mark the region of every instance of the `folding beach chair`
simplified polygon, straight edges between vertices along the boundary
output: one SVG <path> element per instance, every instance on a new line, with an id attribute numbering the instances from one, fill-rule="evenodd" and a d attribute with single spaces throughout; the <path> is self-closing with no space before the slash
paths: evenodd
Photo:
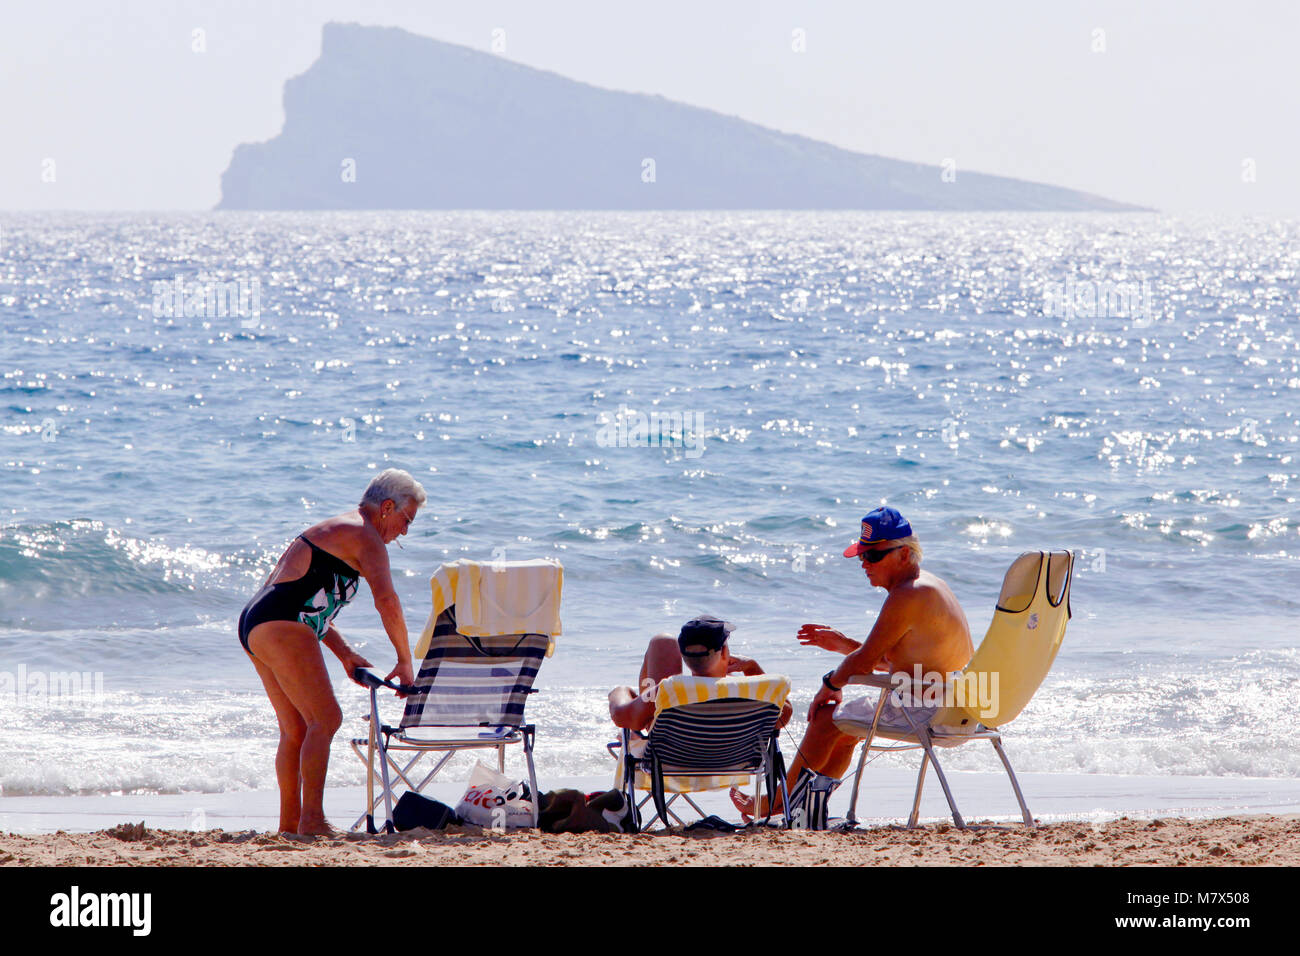
<path id="1" fill-rule="evenodd" d="M 382 801 L 385 809 L 384 829 L 391 833 L 394 790 L 399 784 L 415 792 L 423 791 L 455 754 L 467 750 L 496 749 L 498 770 L 504 771 L 505 747 L 521 743 L 528 772 L 534 827 L 538 817 L 538 792 L 533 755 L 535 726 L 524 722 L 525 703 L 541 663 L 553 647 L 552 634 L 559 634 L 558 602 L 563 568 L 551 562 L 523 562 L 487 564 L 463 561 L 440 567 L 433 579 L 434 609 L 415 650 L 421 661 L 415 683 L 416 692 L 406 698 L 403 716 L 397 728 L 378 720 L 376 688 L 372 687 L 368 737 L 351 740 L 352 749 L 367 766 L 368 805 L 352 829 L 365 825 L 375 833 L 374 812 Z M 516 633 L 484 633 L 497 621 L 527 622 L 537 629 Z M 413 772 L 424 756 L 436 753 L 442 755 L 418 781 Z M 458 622 L 457 596 L 479 623 Z M 504 611 L 497 605 L 503 595 L 516 598 L 522 610 Z M 383 783 L 379 795 L 374 792 L 377 777 Z M 394 754 L 411 755 L 400 764 Z"/>
<path id="2" fill-rule="evenodd" d="M 997 730 L 1019 715 L 1048 673 L 1061 644 L 1071 614 L 1069 600 L 1074 555 L 1069 550 L 1024 553 L 1017 558 L 1006 573 L 995 611 L 984 640 L 962 673 L 948 680 L 941 688 L 912 686 L 886 707 L 896 683 L 890 674 L 857 675 L 848 682 L 882 688 L 874 708 L 854 709 L 850 701 L 838 708 L 833 722 L 841 732 L 864 739 L 854 780 L 847 823 L 856 824 L 857 798 L 868 753 L 920 749 L 924 751 L 907 828 L 916 827 L 927 766 L 932 762 L 958 829 L 966 828 L 936 754 L 937 748 L 958 746 L 976 740 L 989 740 L 1005 768 L 1027 827 L 1035 825 Z M 938 710 L 921 708 L 935 697 Z M 877 744 L 880 738 L 894 742 L 888 745 Z"/>
<path id="3" fill-rule="evenodd" d="M 748 785 L 752 778 L 757 802 L 765 785 L 771 807 L 777 791 L 785 798 L 784 766 L 774 729 L 790 690 L 789 679 L 778 675 L 733 676 L 717 680 L 681 675 L 661 681 L 657 692 L 655 717 L 648 736 L 640 739 L 624 728 L 621 741 L 608 745 L 619 766 L 617 785 L 625 794 L 637 830 L 648 828 L 657 820 L 668 828 L 670 819 L 685 825 L 670 806 L 680 797 L 702 817 L 706 816 L 689 793 Z M 640 818 L 641 807 L 651 799 L 657 812 L 643 825 Z M 636 791 L 650 791 L 638 803 Z M 790 821 L 788 810 L 783 810 L 786 827 Z"/>

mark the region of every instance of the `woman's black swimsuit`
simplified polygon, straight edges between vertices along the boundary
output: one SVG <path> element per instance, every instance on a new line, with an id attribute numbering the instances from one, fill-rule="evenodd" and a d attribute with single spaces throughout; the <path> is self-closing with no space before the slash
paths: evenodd
<path id="1" fill-rule="evenodd" d="M 248 637 L 254 627 L 267 621 L 283 620 L 300 622 L 312 627 L 319 639 L 323 639 L 333 618 L 356 595 L 360 574 L 340 559 L 318 547 L 303 535 L 298 536 L 311 547 L 312 556 L 309 568 L 303 576 L 291 581 L 282 581 L 263 587 L 244 608 L 239 618 L 238 631 L 241 644 L 251 656 Z"/>

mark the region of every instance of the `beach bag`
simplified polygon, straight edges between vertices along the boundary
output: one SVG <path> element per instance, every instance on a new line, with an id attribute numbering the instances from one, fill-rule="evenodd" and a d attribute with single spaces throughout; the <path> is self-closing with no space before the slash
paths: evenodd
<path id="1" fill-rule="evenodd" d="M 442 829 L 460 822 L 452 808 L 441 802 L 427 797 L 414 791 L 406 791 L 399 799 L 393 811 L 392 820 L 397 831 L 406 831 L 417 828 Z"/>
<path id="2" fill-rule="evenodd" d="M 480 762 L 476 762 L 465 794 L 454 811 L 462 822 L 493 829 L 530 828 L 533 824 L 533 795 L 527 781 L 514 781 Z"/>
<path id="3" fill-rule="evenodd" d="M 538 827 L 543 833 L 622 832 L 634 832 L 630 810 L 624 795 L 617 790 L 587 794 L 571 789 L 563 789 L 546 793 L 542 796 Z"/>
<path id="4" fill-rule="evenodd" d="M 823 775 L 804 767 L 801 771 L 792 794 L 791 807 L 791 828 L 820 831 L 828 829 L 828 809 L 830 795 L 839 782 L 834 778 Z"/>

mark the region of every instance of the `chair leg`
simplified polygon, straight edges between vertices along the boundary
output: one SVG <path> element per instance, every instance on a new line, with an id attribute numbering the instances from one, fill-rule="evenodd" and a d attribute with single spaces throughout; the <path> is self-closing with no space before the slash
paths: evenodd
<path id="1" fill-rule="evenodd" d="M 1007 772 L 1015 794 L 1022 811 L 1022 817 L 1026 827 L 1031 828 L 1035 826 L 1032 816 L 1027 806 L 1017 779 L 1007 756 L 1001 744 L 1000 737 L 993 737 L 990 742 L 999 756 Z"/>
<path id="2" fill-rule="evenodd" d="M 774 744 L 770 756 L 766 754 L 760 770 L 761 778 L 766 784 L 768 800 L 768 813 L 765 819 L 765 824 L 769 822 L 778 792 L 781 798 L 784 829 L 788 830 L 792 828 L 790 801 L 785 779 L 785 765 L 778 748 Z"/>
<path id="3" fill-rule="evenodd" d="M 389 766 L 399 781 L 409 789 L 421 790 L 430 778 L 426 778 L 418 787 L 414 786 L 407 775 L 419 760 L 424 756 L 424 752 L 418 752 L 403 766 L 399 765 L 393 754 L 390 750 L 388 756 Z"/>
<path id="4" fill-rule="evenodd" d="M 454 755 L 456 751 L 447 751 L 416 787 L 411 788 L 421 792 L 435 778 L 437 774 Z M 404 780 L 406 774 L 424 754 L 418 752 L 403 769 L 402 775 Z"/>
<path id="5" fill-rule="evenodd" d="M 683 793 L 679 795 L 698 813 L 701 818 L 707 816 L 704 812 L 688 794 Z"/>
<path id="6" fill-rule="evenodd" d="M 769 789 L 769 801 L 774 800 L 779 792 L 782 808 L 782 820 L 784 829 L 788 830 L 792 829 L 791 802 L 788 791 L 786 779 L 788 775 L 784 760 L 778 749 L 776 756 L 773 777 L 776 793 Z"/>
<path id="7" fill-rule="evenodd" d="M 368 808 L 362 819 L 366 821 L 368 832 L 378 832 L 373 820 L 373 810 L 379 801 L 373 797 L 374 773 L 374 756 L 378 753 L 383 789 L 381 797 L 385 805 L 386 816 L 384 828 L 387 833 L 396 832 L 392 820 L 392 794 L 388 770 L 388 766 L 391 760 L 383 735 L 378 712 L 376 688 L 370 687 L 370 710 L 367 764 L 368 768 L 367 784 L 368 792 Z"/>
<path id="8" fill-rule="evenodd" d="M 667 814 L 675 820 L 678 826 L 685 827 L 684 821 L 671 809 L 671 804 L 680 796 L 684 794 L 674 794 L 671 798 L 667 800 L 665 807 Z M 666 828 L 671 825 L 665 819 L 664 823 Z"/>
<path id="9" fill-rule="evenodd" d="M 638 832 L 648 830 L 656 820 L 661 820 L 657 809 L 653 816 L 639 826 Z M 646 803 L 651 802 L 651 796 L 647 795 L 634 805 L 638 810 L 638 820 L 640 816 L 640 809 L 644 807 Z M 664 821 L 661 821 L 666 828 L 668 824 Z"/>
<path id="10" fill-rule="evenodd" d="M 934 764 L 935 770 L 948 802 L 953 818 L 955 826 L 959 829 L 965 829 L 965 823 L 957 807 L 944 773 L 935 753 L 931 741 L 929 730 L 925 728 L 919 738 L 930 761 Z"/>
<path id="11" fill-rule="evenodd" d="M 373 800 L 372 774 L 373 770 L 373 755 L 368 759 L 362 752 L 356 741 L 352 740 L 350 744 L 354 752 L 361 761 L 367 765 L 367 784 L 368 802 Z M 373 811 L 373 803 L 370 804 L 350 828 L 350 832 L 355 832 L 366 822 L 367 818 Z"/>
<path id="12" fill-rule="evenodd" d="M 672 825 L 666 817 L 661 816 L 657 809 L 654 813 L 640 828 L 640 832 L 644 832 L 649 830 L 657 820 L 663 828 L 667 829 Z M 652 795 L 648 794 L 637 804 L 638 810 L 652 801 Z M 679 817 L 670 810 L 667 810 L 668 816 L 676 820 L 679 825 L 684 825 Z M 676 799 L 677 795 L 675 793 L 672 798 L 667 801 L 666 805 Z"/>
<path id="13" fill-rule="evenodd" d="M 367 752 L 364 756 L 355 739 L 349 742 L 356 756 L 367 766 L 367 807 L 361 815 L 349 829 L 356 832 L 364 823 L 373 828 L 373 812 L 384 797 L 383 793 L 376 797 L 374 791 L 375 769 L 374 763 L 377 747 L 376 734 L 372 730 L 367 740 Z M 421 790 L 432 776 L 432 772 L 418 788 L 413 788 L 405 775 L 424 754 L 417 753 L 404 768 L 399 768 L 391 753 L 385 749 L 383 752 L 389 764 L 402 782 L 409 788 Z M 445 757 L 433 774 L 446 762 Z M 368 721 L 373 728 L 373 722 Z"/>
<path id="14" fill-rule="evenodd" d="M 856 809 L 861 781 L 863 772 L 870 747 L 870 738 L 863 740 L 861 754 L 855 776 L 851 794 L 849 810 L 845 822 L 850 826 L 856 826 L 858 822 L 856 815 Z"/>
<path id="15" fill-rule="evenodd" d="M 376 802 L 374 798 L 374 782 L 375 778 L 374 765 L 377 737 L 376 719 L 377 715 L 377 705 L 376 688 L 370 688 L 371 714 L 368 722 L 367 785 L 368 803 L 365 818 L 367 825 L 367 833 L 377 833 L 373 818 L 373 813 Z"/>
<path id="16" fill-rule="evenodd" d="M 929 762 L 929 754 L 924 754 L 918 775 L 913 806 L 908 821 L 907 828 L 912 829 L 916 827 L 918 822 L 920 805 L 922 795 L 926 772 Z"/>
<path id="17" fill-rule="evenodd" d="M 369 804 L 365 811 L 351 827 L 352 832 L 358 830 L 370 818 L 382 799 L 382 795 L 371 797 Z M 373 823 L 372 818 L 369 822 Z"/>
<path id="18" fill-rule="evenodd" d="M 524 750 L 529 776 L 530 791 L 532 796 L 532 826 L 536 830 L 539 825 L 540 801 L 533 757 L 533 737 L 536 729 L 532 724 L 522 728 Z"/>
<path id="19" fill-rule="evenodd" d="M 668 829 L 674 824 L 669 820 L 676 821 L 676 825 L 684 827 L 685 823 L 670 807 L 682 794 L 674 793 L 664 801 L 662 812 L 657 808 L 654 815 L 641 827 L 642 831 L 649 830 L 657 819 L 664 829 Z M 638 806 L 642 807 L 653 799 L 653 795 L 649 794 L 643 798 Z"/>
<path id="20" fill-rule="evenodd" d="M 889 693 L 888 689 L 882 688 L 880 695 L 875 707 L 872 723 L 862 745 L 862 752 L 855 777 L 848 814 L 846 818 L 846 822 L 850 828 L 857 826 L 856 808 L 862 774 L 879 722 L 881 714 Z"/>
<path id="21" fill-rule="evenodd" d="M 391 758 L 384 742 L 382 732 L 377 737 L 385 813 L 385 823 L 384 828 L 386 832 L 391 833 L 396 832 L 392 819 L 393 812 L 391 783 L 388 771 L 388 765 Z"/>
<path id="22" fill-rule="evenodd" d="M 630 811 L 633 832 L 639 833 L 650 824 L 642 822 L 640 808 L 644 802 L 637 803 L 635 786 L 636 776 L 635 762 L 631 756 L 630 749 L 630 741 L 631 735 L 629 730 L 623 729 L 620 736 L 621 746 L 619 758 L 622 762 L 620 785 L 626 803 Z"/>

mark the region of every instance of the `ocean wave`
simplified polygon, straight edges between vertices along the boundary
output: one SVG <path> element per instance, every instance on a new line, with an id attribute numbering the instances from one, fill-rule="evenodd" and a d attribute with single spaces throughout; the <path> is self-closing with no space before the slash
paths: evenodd
<path id="1" fill-rule="evenodd" d="M 0 527 L 0 598 L 7 607 L 15 603 L 35 605 L 68 598 L 117 595 L 163 595 L 190 592 L 219 575 L 238 570 L 244 562 L 192 545 L 169 545 L 156 540 L 134 536 L 96 520 L 73 520 Z"/>
<path id="2" fill-rule="evenodd" d="M 1271 731 L 1289 715 L 1289 675 L 1263 679 L 1240 659 L 1235 676 L 1217 679 L 1203 674 L 1186 687 L 1175 687 L 1167 672 L 1154 670 L 1132 680 L 1071 678 L 1050 681 L 1006 732 L 1006 746 L 1018 773 L 1287 778 L 1300 774 L 1300 755 Z M 229 792 L 275 788 L 274 760 L 278 734 L 266 697 L 257 692 L 174 689 L 166 691 L 110 693 L 90 709 L 69 711 L 43 706 L 17 706 L 0 696 L 0 791 L 7 795 L 78 795 L 132 793 Z M 561 777 L 614 774 L 614 766 L 604 746 L 612 737 L 604 684 L 544 688 L 529 705 L 529 719 L 540 727 L 535 761 L 541 783 Z M 327 780 L 330 787 L 364 784 L 365 769 L 348 748 L 347 739 L 361 731 L 366 702 L 355 686 L 339 679 L 334 687 L 344 711 L 344 725 L 335 739 Z M 944 767 L 951 771 L 1002 772 L 998 757 L 988 745 L 972 744 L 945 752 Z M 779 740 L 788 761 L 806 728 L 797 705 L 796 716 Z M 444 781 L 465 781 L 476 757 L 460 754 L 444 771 Z M 878 766 L 916 769 L 915 753 L 875 757 Z M 396 722 L 401 707 L 389 698 L 381 700 L 381 718 Z M 797 704 L 809 699 L 814 679 L 797 688 Z M 519 764 L 518 752 L 510 753 L 510 768 Z M 1278 664 L 1276 655 L 1254 664 Z"/>

